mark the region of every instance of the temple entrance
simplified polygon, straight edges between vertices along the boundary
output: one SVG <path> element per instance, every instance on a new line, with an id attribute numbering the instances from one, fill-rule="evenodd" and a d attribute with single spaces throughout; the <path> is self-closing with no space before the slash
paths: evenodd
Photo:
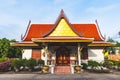
<path id="1" fill-rule="evenodd" d="M 70 55 L 69 50 L 65 47 L 62 47 L 58 48 L 56 55 L 56 64 L 59 65 L 64 66 L 62 65 L 66 66 L 64 65 L 69 65 L 70 63 Z"/>

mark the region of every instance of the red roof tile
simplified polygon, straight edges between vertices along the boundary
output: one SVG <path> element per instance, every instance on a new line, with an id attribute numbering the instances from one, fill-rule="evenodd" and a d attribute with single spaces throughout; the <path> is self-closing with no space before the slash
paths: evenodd
<path id="1" fill-rule="evenodd" d="M 45 34 L 52 28 L 53 24 L 31 24 L 27 30 L 26 34 L 25 35 L 22 40 L 25 41 L 31 41 L 31 38 L 40 38 Z"/>
<path id="2" fill-rule="evenodd" d="M 78 34 L 82 34 L 84 36 L 82 37 L 89 38 L 93 38 L 97 41 L 99 41 L 104 40 L 102 36 L 98 27 L 94 24 L 72 24 L 76 31 L 80 33 Z"/>
<path id="3" fill-rule="evenodd" d="M 78 31 L 76 32 L 82 35 L 83 35 L 84 38 L 94 38 L 95 41 L 103 41 L 103 38 L 101 34 L 100 33 L 99 28 L 96 28 L 98 27 L 94 24 L 71 24 L 74 29 L 74 31 Z M 28 29 L 24 37 L 23 36 L 23 41 L 31 41 L 32 38 L 43 38 L 43 36 L 51 30 L 54 26 L 54 24 L 31 24 Z"/>
<path id="4" fill-rule="evenodd" d="M 32 38 L 40 38 L 47 37 L 49 33 L 50 34 L 56 27 L 56 26 L 62 18 L 64 18 L 69 26 L 71 27 L 71 29 L 81 37 L 88 38 L 94 38 L 95 41 L 103 41 L 104 40 L 101 34 L 99 29 L 98 25 L 96 22 L 97 25 L 93 24 L 73 24 L 69 23 L 68 19 L 67 19 L 66 15 L 65 15 L 63 10 L 61 10 L 60 15 L 59 15 L 57 20 L 55 24 L 33 24 L 29 25 L 29 26 L 24 37 L 21 39 L 24 41 L 31 41 Z"/>
<path id="5" fill-rule="evenodd" d="M 50 34 L 56 27 L 56 26 L 62 18 L 64 18 L 69 26 L 70 26 L 73 31 L 81 37 L 88 38 L 94 38 L 95 41 L 103 41 L 104 40 L 100 32 L 98 25 L 92 24 L 73 24 L 69 23 L 69 22 L 63 10 L 61 10 L 60 15 L 58 17 L 58 19 L 57 19 L 55 24 L 30 24 L 30 21 L 28 27 L 24 36 L 22 39 L 24 41 L 31 41 L 32 38 L 43 38 L 48 36 L 48 34 Z"/>

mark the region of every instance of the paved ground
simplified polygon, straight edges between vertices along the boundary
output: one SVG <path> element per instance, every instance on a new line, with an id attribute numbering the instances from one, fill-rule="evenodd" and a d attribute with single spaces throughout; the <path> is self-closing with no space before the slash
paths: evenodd
<path id="1" fill-rule="evenodd" d="M 103 73 L 92 73 L 84 72 L 80 74 L 68 74 L 70 75 L 66 74 L 0 74 L 0 80 L 120 80 L 120 72 L 118 73 L 107 73 L 109 74 L 105 73 L 107 74 Z"/>

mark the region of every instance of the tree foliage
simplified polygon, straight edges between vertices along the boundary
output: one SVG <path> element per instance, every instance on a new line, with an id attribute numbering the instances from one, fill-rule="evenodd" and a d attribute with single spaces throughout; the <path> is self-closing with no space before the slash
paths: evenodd
<path id="1" fill-rule="evenodd" d="M 10 42 L 16 42 L 16 40 L 10 40 L 5 38 L 1 38 L 3 39 L 0 39 L 0 57 L 11 57 L 9 58 L 21 57 L 21 49 L 17 47 L 10 46 Z"/>
<path id="2" fill-rule="evenodd" d="M 116 43 L 116 47 L 120 47 L 120 42 L 116 41 L 111 38 L 108 38 L 107 42 L 112 42 Z"/>
<path id="3" fill-rule="evenodd" d="M 120 47 L 120 42 L 116 42 L 116 46 L 119 47 Z"/>
<path id="4" fill-rule="evenodd" d="M 107 41 L 108 42 L 116 42 L 111 38 L 109 37 Z"/>

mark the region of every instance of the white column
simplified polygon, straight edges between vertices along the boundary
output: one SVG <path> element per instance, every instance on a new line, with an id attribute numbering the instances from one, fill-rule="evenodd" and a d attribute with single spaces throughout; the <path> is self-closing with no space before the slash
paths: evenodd
<path id="1" fill-rule="evenodd" d="M 45 49 L 45 65 L 47 65 L 47 56 L 48 50 L 48 46 L 46 44 Z"/>
<path id="2" fill-rule="evenodd" d="M 78 65 L 81 65 L 81 54 L 80 47 L 80 43 L 78 43 Z"/>

